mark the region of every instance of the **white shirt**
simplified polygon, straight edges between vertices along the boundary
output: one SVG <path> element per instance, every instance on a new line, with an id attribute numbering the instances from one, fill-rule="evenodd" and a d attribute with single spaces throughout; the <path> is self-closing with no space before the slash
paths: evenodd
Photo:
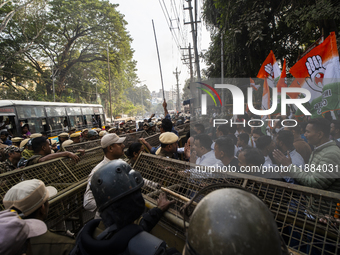
<path id="1" fill-rule="evenodd" d="M 274 166 L 275 164 L 274 165 L 270 157 L 268 156 L 264 156 L 265 161 L 263 165 L 264 166 L 269 167 L 270 166 Z"/>
<path id="2" fill-rule="evenodd" d="M 216 159 L 215 154 L 213 150 L 212 150 L 197 158 L 196 161 L 196 165 L 209 166 L 213 166 L 217 164 L 223 166 L 223 163 L 219 160 Z"/>
<path id="3" fill-rule="evenodd" d="M 95 166 L 91 172 L 88 177 L 88 182 L 84 196 L 83 207 L 87 210 L 92 212 L 96 210 L 97 208 L 95 200 L 92 192 L 90 188 L 91 180 L 92 177 L 95 172 L 101 167 L 105 165 L 111 161 L 111 160 L 104 156 L 104 159 L 96 166 Z"/>
<path id="4" fill-rule="evenodd" d="M 304 169 L 304 164 L 305 164 L 304 160 L 300 154 L 294 149 L 294 150 L 290 152 L 290 155 L 292 162 L 293 165 L 302 166 L 302 169 Z"/>

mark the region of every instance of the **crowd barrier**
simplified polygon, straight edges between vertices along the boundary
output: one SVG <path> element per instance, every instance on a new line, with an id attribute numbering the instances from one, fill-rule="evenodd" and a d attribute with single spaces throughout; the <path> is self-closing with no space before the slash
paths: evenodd
<path id="1" fill-rule="evenodd" d="M 235 187 L 240 187 L 250 191 L 262 200 L 272 212 L 277 224 L 278 229 L 287 245 L 293 250 L 307 254 L 340 254 L 339 242 L 340 236 L 340 229 L 338 221 L 336 219 L 340 217 L 340 194 L 322 190 L 261 178 L 251 176 L 240 173 L 232 173 L 224 174 L 218 178 L 206 178 L 208 174 L 189 174 L 184 171 L 191 169 L 195 169 L 196 165 L 187 162 L 166 158 L 144 153 L 142 153 L 139 157 L 134 165 L 134 169 L 140 172 L 143 177 L 153 183 L 157 183 L 161 185 L 162 189 L 156 189 L 154 185 L 145 185 L 142 189 L 146 202 L 152 207 L 157 204 L 157 198 L 162 190 L 168 194 L 170 200 L 176 201 L 162 220 L 161 224 L 167 228 L 174 236 L 185 238 L 183 218 L 180 213 L 180 208 L 196 193 L 205 187 L 211 184 L 221 184 L 222 189 L 226 184 Z M 204 194 L 197 199 L 197 204 Z M 252 215 L 255 224 L 256 216 Z"/>

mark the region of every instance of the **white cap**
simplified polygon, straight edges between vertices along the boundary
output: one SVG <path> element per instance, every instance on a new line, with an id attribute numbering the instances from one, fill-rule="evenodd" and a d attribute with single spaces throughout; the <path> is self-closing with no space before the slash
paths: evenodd
<path id="1" fill-rule="evenodd" d="M 120 137 L 113 133 L 110 133 L 106 135 L 101 139 L 101 146 L 102 148 L 106 148 L 111 145 L 113 144 L 117 144 L 122 143 L 125 141 L 126 137 L 124 137 L 120 138 Z"/>

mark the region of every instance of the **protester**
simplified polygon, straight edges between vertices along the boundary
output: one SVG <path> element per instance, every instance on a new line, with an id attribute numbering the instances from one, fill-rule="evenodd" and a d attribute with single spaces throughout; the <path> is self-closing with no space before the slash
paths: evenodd
<path id="1" fill-rule="evenodd" d="M 234 155 L 235 146 L 233 141 L 229 138 L 225 137 L 220 137 L 222 138 L 218 138 L 215 142 L 215 147 L 214 151 L 216 159 L 222 161 L 223 165 L 228 167 L 229 166 L 233 168 L 234 168 L 234 170 L 238 172 L 240 167 L 239 166 L 239 162 L 237 158 Z"/>
<path id="2" fill-rule="evenodd" d="M 289 166 L 288 171 L 283 174 L 294 178 L 299 184 L 310 187 L 340 193 L 340 180 L 338 171 L 334 170 L 340 165 L 340 151 L 335 142 L 329 139 L 330 131 L 330 123 L 327 119 L 321 118 L 316 118 L 308 121 L 305 134 L 309 144 L 311 144 L 315 146 L 308 163 L 308 165 L 305 165 L 305 169 L 303 169 L 299 166 L 292 164 L 292 160 L 289 155 L 288 158 L 279 150 L 274 150 L 273 155 L 275 160 L 285 166 Z M 322 172 L 314 169 L 320 169 L 323 167 Z M 328 169 L 324 169 L 326 165 Z"/>
<path id="3" fill-rule="evenodd" d="M 133 166 L 137 159 L 139 155 L 143 150 L 144 152 L 144 145 L 140 143 L 132 143 L 129 147 L 125 154 L 129 159 L 128 164 L 131 166 Z"/>

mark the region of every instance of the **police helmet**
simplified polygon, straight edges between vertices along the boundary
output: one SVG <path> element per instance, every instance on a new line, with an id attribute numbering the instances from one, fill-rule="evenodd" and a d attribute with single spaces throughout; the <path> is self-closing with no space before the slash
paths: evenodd
<path id="1" fill-rule="evenodd" d="M 90 138 L 98 136 L 98 133 L 94 130 L 89 130 L 87 134 L 87 138 Z"/>
<path id="2" fill-rule="evenodd" d="M 98 208 L 100 213 L 108 206 L 119 199 L 124 197 L 129 194 L 139 189 L 144 185 L 144 181 L 140 173 L 132 169 L 129 164 L 122 160 L 118 159 L 119 160 L 113 160 L 96 171 L 91 179 L 90 186 Z"/>
<path id="3" fill-rule="evenodd" d="M 275 221 L 273 215 L 265 204 L 261 200 L 251 193 L 241 189 L 233 188 L 221 189 L 211 192 L 200 201 L 191 217 L 185 248 L 185 255 L 192 254 L 209 255 L 213 254 L 244 255 L 260 254 L 265 255 L 282 254 L 281 249 L 281 238 Z"/>

